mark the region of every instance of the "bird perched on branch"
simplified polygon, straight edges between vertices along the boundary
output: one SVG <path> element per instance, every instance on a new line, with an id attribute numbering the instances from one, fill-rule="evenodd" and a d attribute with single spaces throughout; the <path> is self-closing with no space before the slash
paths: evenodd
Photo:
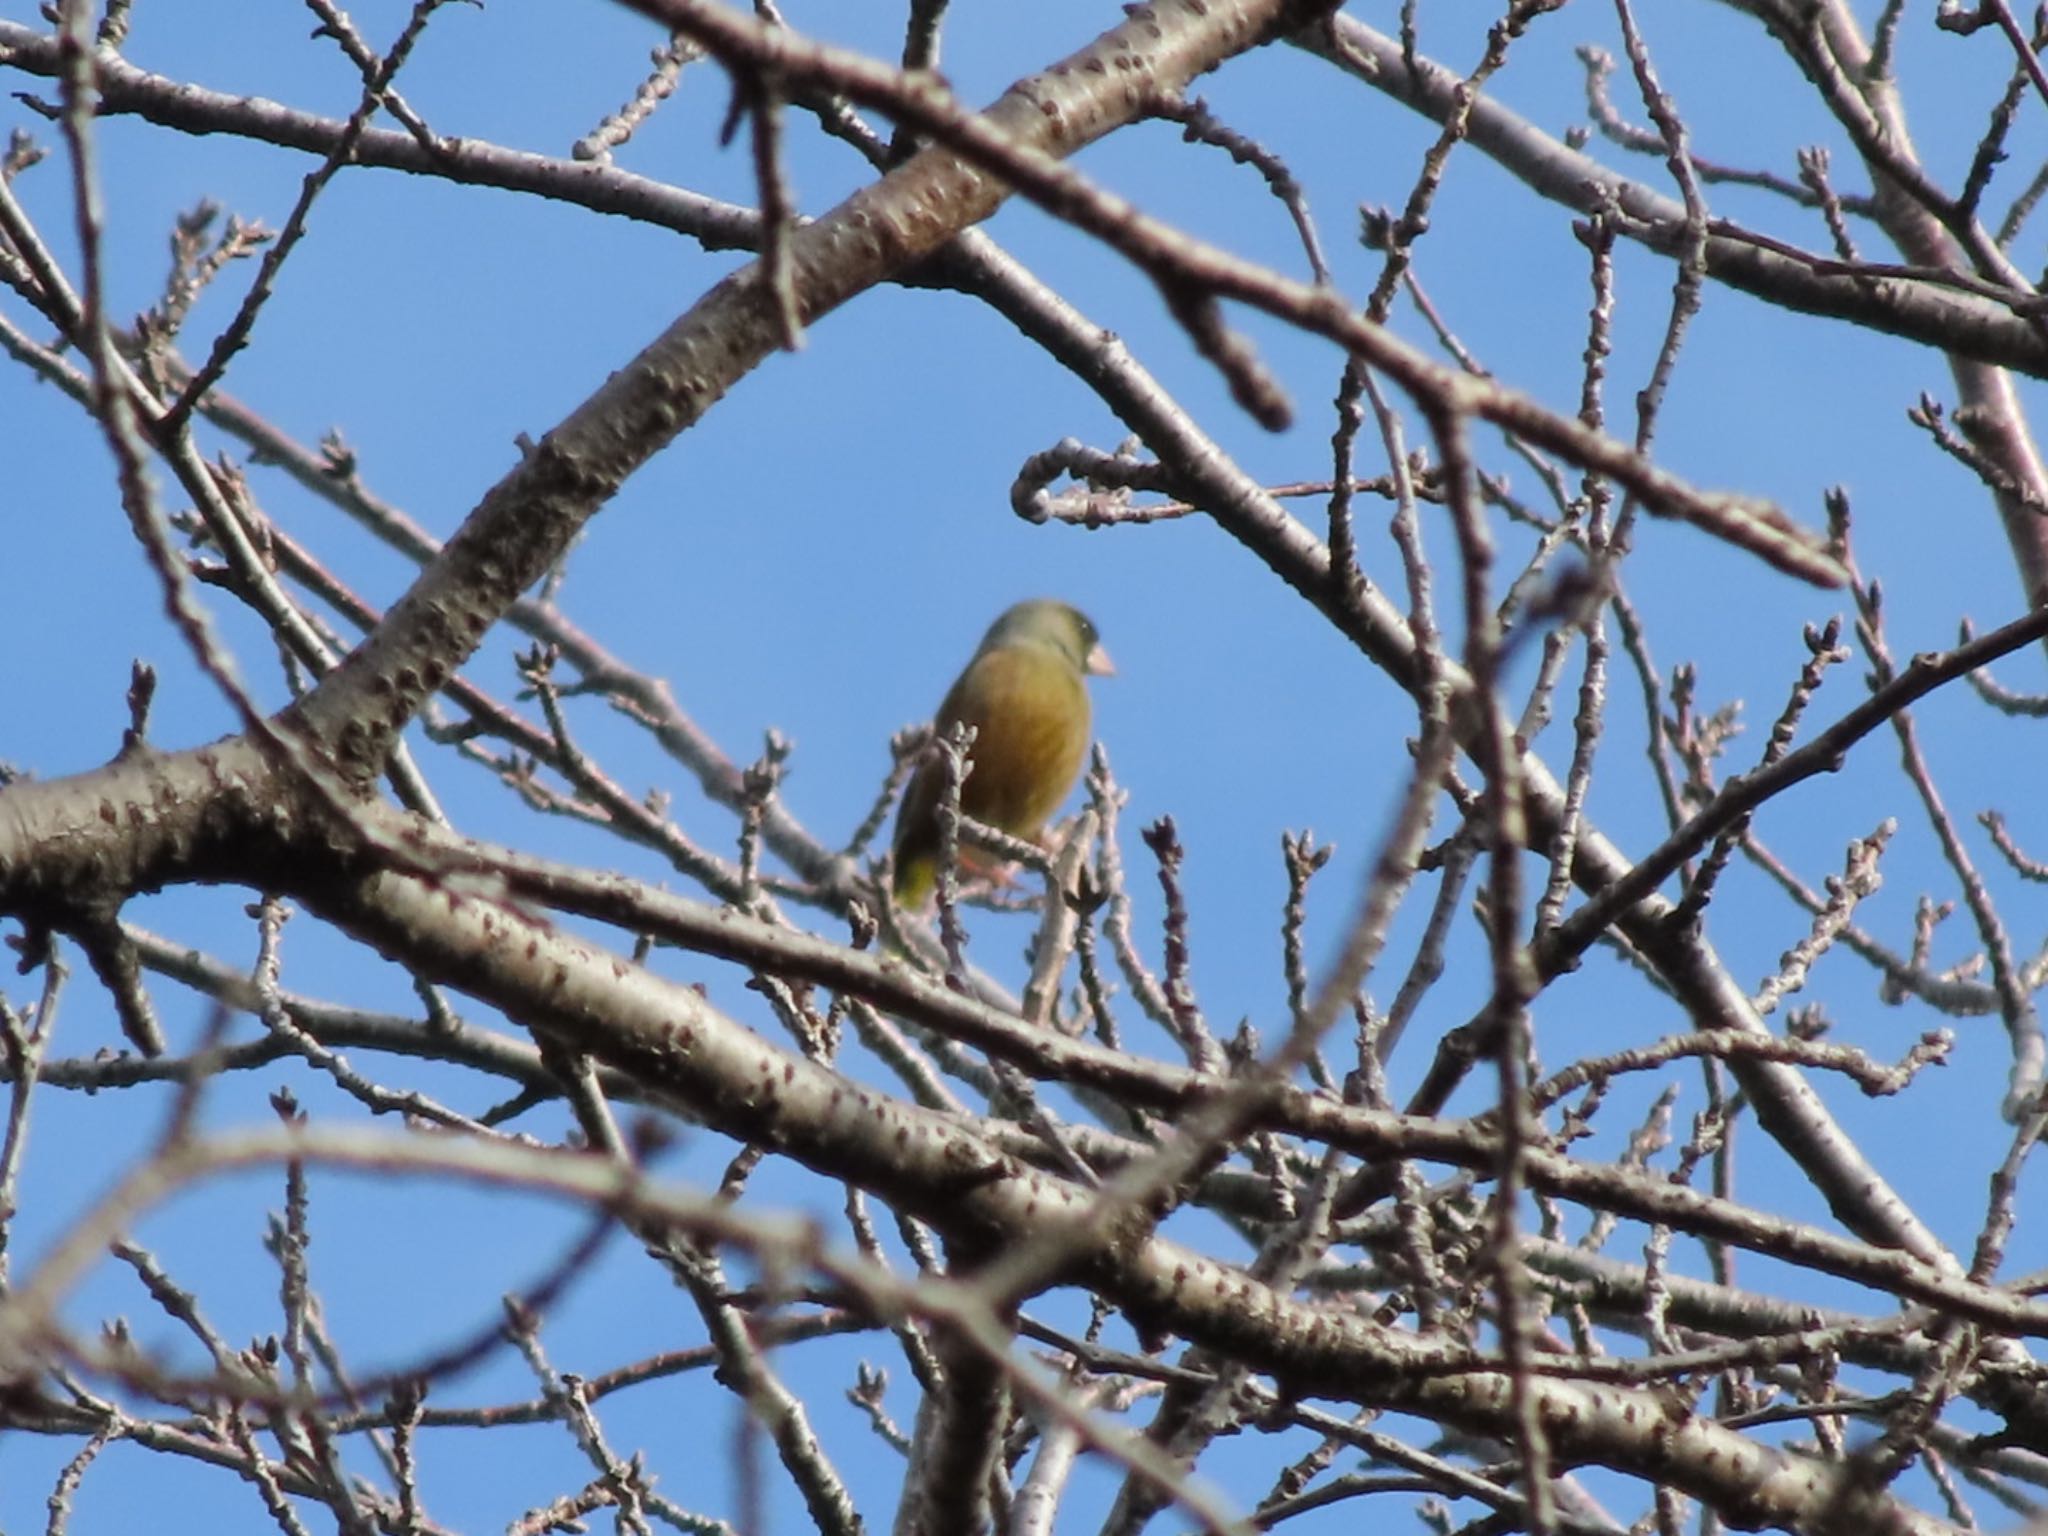
<path id="1" fill-rule="evenodd" d="M 1085 678 L 1115 671 L 1091 621 L 1073 607 L 1053 599 L 1019 602 L 998 617 L 941 704 L 933 726 L 940 741 L 962 723 L 975 728 L 958 807 L 968 816 L 1020 838 L 1035 839 L 1073 787 L 1090 738 L 1090 705 Z M 913 773 L 900 807 L 894 838 L 894 894 L 899 905 L 914 910 L 923 907 L 935 887 L 940 844 L 938 813 L 946 775 L 930 758 Z"/>

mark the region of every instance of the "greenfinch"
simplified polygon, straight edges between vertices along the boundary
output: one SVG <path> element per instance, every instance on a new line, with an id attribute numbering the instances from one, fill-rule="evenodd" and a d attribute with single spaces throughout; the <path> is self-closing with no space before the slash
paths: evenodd
<path id="1" fill-rule="evenodd" d="M 1039 598 L 1018 603 L 998 617 L 939 707 L 933 728 L 941 740 L 963 723 L 976 729 L 958 802 L 964 814 L 1019 838 L 1035 839 L 1073 787 L 1090 739 L 1090 703 L 1085 678 L 1115 671 L 1090 619 L 1066 603 Z M 940 846 L 938 811 L 945 779 L 939 764 L 928 759 L 910 777 L 895 828 L 893 892 L 899 905 L 912 911 L 923 907 L 935 887 Z"/>

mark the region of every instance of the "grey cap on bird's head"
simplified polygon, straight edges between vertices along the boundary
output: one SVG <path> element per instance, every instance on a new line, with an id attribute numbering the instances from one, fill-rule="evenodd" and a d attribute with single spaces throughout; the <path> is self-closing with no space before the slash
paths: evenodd
<path id="1" fill-rule="evenodd" d="M 1114 675 L 1115 669 L 1092 620 L 1071 605 L 1056 599 L 1042 598 L 1020 601 L 1001 613 L 981 640 L 979 651 L 1022 642 L 1054 643 L 1082 673 L 1098 676 Z"/>

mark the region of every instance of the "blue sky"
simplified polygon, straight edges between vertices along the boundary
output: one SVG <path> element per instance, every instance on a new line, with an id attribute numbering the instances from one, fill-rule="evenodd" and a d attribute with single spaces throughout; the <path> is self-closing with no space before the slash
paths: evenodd
<path id="1" fill-rule="evenodd" d="M 889 733 L 926 715 L 994 612 L 1027 594 L 1063 595 L 1093 614 L 1120 672 L 1097 689 L 1097 730 L 1130 794 L 1125 843 L 1143 930 L 1156 941 L 1158 900 L 1136 829 L 1171 813 L 1186 847 L 1197 989 L 1211 1021 L 1281 1031 L 1279 835 L 1306 827 L 1339 847 L 1310 924 L 1317 959 L 1340 930 L 1405 772 L 1413 708 L 1278 581 L 1207 521 L 1093 532 L 1022 524 L 1007 506 L 1017 464 L 1066 435 L 1111 448 L 1123 433 L 1098 400 L 968 298 L 884 288 L 814 326 L 800 355 L 773 358 L 621 491 L 570 558 L 563 606 L 624 660 L 658 675 L 731 758 L 750 760 L 770 727 L 793 740 L 787 803 L 829 843 L 851 832 L 885 774 Z M 444 535 L 513 462 L 518 434 L 540 435 L 741 258 L 569 207 L 370 170 L 338 178 L 226 387 L 303 441 L 340 430 L 374 490 Z M 2021 605 L 1988 498 L 1903 421 L 1921 391 L 1951 388 L 1939 355 L 1712 289 L 1694 329 L 1657 438 L 1661 462 L 1703 485 L 1767 495 L 1813 527 L 1829 485 L 1851 489 L 1863 565 L 1884 579 L 1896 654 L 1950 645 L 1960 615 L 1992 627 Z M 158 665 L 157 743 L 187 746 L 232 728 L 229 711 L 185 659 L 125 526 L 92 425 L 55 390 L 0 369 L 0 515 L 9 601 L 0 613 L 0 758 L 45 777 L 92 768 L 118 745 L 130 660 Z M 540 1273 L 580 1227 L 575 1214 L 532 1202 L 318 1176 L 314 1272 L 365 1371 L 488 1324 L 501 1291 Z M 1417 261 L 1433 299 L 1494 374 L 1563 411 L 1574 407 L 1586 319 L 1585 259 L 1564 218 L 1469 151 L 1456 156 Z M 399 85 L 436 128 L 561 155 L 637 82 L 655 31 L 616 7 L 504 5 L 443 11 Z M 1797 586 L 1687 527 L 1646 523 L 1628 577 L 1664 666 L 1695 660 L 1703 702 L 1747 701 L 1735 764 L 1752 760 L 1803 656 L 1800 626 L 1849 612 L 1846 596 Z M 1137 273 L 1029 207 L 1009 207 L 989 231 L 1131 347 L 1250 471 L 1273 481 L 1326 478 L 1336 356 L 1259 320 L 1244 324 L 1295 393 L 1297 425 L 1273 436 L 1240 416 Z M 1198 87 L 1229 123 L 1284 152 L 1304 181 L 1341 284 L 1362 297 L 1378 265 L 1354 240 L 1358 204 L 1399 204 L 1428 135 L 1416 119 L 1302 54 L 1271 47 Z M 1959 1020 L 1955 1063 L 1901 1099 L 1870 1104 L 1829 1083 L 1829 1100 L 1942 1236 L 1967 1250 L 2008 1131 L 1994 1116 L 2007 1057 L 1996 1021 Z M 1798 145 L 1832 142 L 1844 184 L 1862 184 L 1789 63 L 1728 9 L 1645 6 L 1650 45 L 1704 157 L 1791 174 Z M 276 226 L 312 162 L 272 148 L 112 121 L 102 126 L 117 314 L 152 301 L 171 219 L 203 198 Z M 338 115 L 354 104 L 354 73 L 297 5 L 144 0 L 126 56 L 167 75 Z M 1816 885 L 1884 815 L 1906 816 L 1861 922 L 1903 949 L 1917 895 L 1952 889 L 1882 738 L 1763 814 L 1763 834 Z M 1084 153 L 1090 174 L 1238 253 L 1305 273 L 1287 218 L 1252 174 L 1154 124 Z M 155 1216 L 145 1234 L 234 1340 L 275 1328 L 275 1284 L 258 1247 L 276 1180 L 226 1180 Z M 41 1095 L 14 1239 L 17 1276 L 153 1129 L 163 1097 Z M 702 1337 L 687 1301 L 622 1238 L 548 1326 L 556 1365 L 590 1374 Z M 449 1525 L 486 1529 L 583 1478 L 559 1427 L 432 1440 L 428 1508 Z M 1942 787 L 1959 819 L 2001 805 L 2024 844 L 2048 848 L 2048 828 L 2015 780 L 2038 742 L 1953 690 L 1921 711 Z M 1964 41 L 1913 25 L 1901 68 L 1929 166 L 1957 180 L 2005 67 L 1989 33 Z M 943 63 L 963 98 L 980 102 L 1109 25 L 1112 6 L 957 7 Z M 615 1445 L 645 1448 L 675 1498 L 725 1512 L 729 1409 L 672 1383 L 606 1406 Z M 263 1518 L 248 1490 L 121 1447 L 88 1483 L 72 1528 L 89 1536 L 171 1508 L 192 1529 Z M 728 97 L 721 74 L 700 66 L 619 163 L 715 196 L 752 201 L 748 155 L 715 142 Z M 1537 1008 L 1546 1061 L 1682 1028 L 1672 1007 L 1599 955 Z M 662 879 L 648 855 L 530 815 L 474 768 L 432 754 L 427 770 L 466 831 Z M 1578 43 L 1615 47 L 1611 14 L 1582 4 L 1535 23 L 1496 91 L 1554 132 L 1580 120 Z M 274 471 L 253 470 L 261 506 L 380 605 L 402 592 L 409 568 Z M 873 1338 L 789 1358 L 874 1523 L 886 1520 L 894 1467 L 837 1395 Z M 1609 411 L 1623 433 L 1665 320 L 1670 267 L 1624 247 Z M 1636 692 L 1620 678 L 1592 813 L 1631 852 L 1655 839 Z M 368 1005 L 407 1006 L 399 973 L 301 919 L 286 935 L 287 985 Z M 1763 883 L 1738 871 L 1708 923 L 1736 975 L 1758 981 L 1805 927 Z M 723 850 L 734 832 L 647 743 L 587 702 L 573 718 L 622 782 L 674 791 L 679 822 Z M 1893 1059 L 1934 1019 L 1878 1003 L 1871 973 L 1839 954 L 1815 978 L 1841 1038 Z M 138 901 L 131 917 L 245 965 L 255 952 L 244 891 L 185 891 Z M 0 1440 L 0 1530 L 30 1529 L 68 1446 Z M 1469 962 L 1438 987 L 1392 1068 L 1398 1092 L 1485 990 Z M 792 175 L 804 212 L 820 213 L 868 175 L 850 152 L 791 131 Z M 283 1066 L 214 1090 L 214 1123 L 259 1121 L 280 1082 L 320 1110 L 349 1111 L 315 1075 Z M 147 1346 L 188 1347 L 111 1263 L 77 1299 L 76 1322 L 127 1312 Z M 789 7 L 795 26 L 886 56 L 897 47 L 894 7 Z M 118 1044 L 107 1005 L 81 973 L 57 1027 L 60 1055 Z M 1737 188 L 1712 191 L 1714 211 L 1819 247 L 1818 220 Z M 1752 1138 L 1745 1196 L 1796 1217 L 1825 1215 Z M 218 599 L 213 608 L 261 698 L 285 697 L 270 648 L 252 624 Z M 29 208 L 67 251 L 67 179 L 56 156 L 19 185 Z M 750 1020 L 759 1013 L 736 973 L 670 953 L 656 962 Z M 519 1362 L 506 1356 L 446 1390 L 446 1402 L 530 1395 Z M 1425 18 L 1424 50 L 1462 68 L 1478 48 L 1463 15 Z M 975 916 L 979 958 L 1016 976 L 1021 925 Z M 1401 590 L 1380 506 L 1360 522 L 1368 575 Z M 220 326 L 252 272 L 239 266 L 198 306 L 188 339 Z M 714 1176 L 729 1149 L 698 1132 L 670 1157 L 678 1177 Z M 2028 102 L 1998 208 L 2043 146 L 2040 102 Z M 1647 1091 L 1619 1089 L 1593 1153 L 1613 1156 Z M 205 1028 L 206 1007 L 166 986 L 159 998 L 174 1043 Z M 1832 721 L 1860 697 L 1861 662 L 1840 668 L 1810 718 Z M 2000 880 L 2021 952 L 2035 945 L 2042 903 Z M 454 1074 L 406 1067 L 407 1079 L 477 1112 L 477 1089 Z M 501 698 L 518 688 L 502 636 L 470 671 Z M 835 1192 L 793 1176 L 758 1193 L 833 1212 Z M 352 13 L 373 42 L 393 36 L 407 8 L 377 0 Z M 0 115 L 56 148 L 55 132 L 10 98 Z M 1399 924 L 1390 966 L 1404 965 L 1426 906 Z M 2031 654 L 1999 669 L 2014 687 L 2043 686 Z M 1957 918 L 1936 950 L 1957 959 L 1975 946 Z M 2048 1258 L 2023 1225 L 2011 1273 Z M 1661 188 L 1660 166 L 1592 146 Z M 771 1471 L 778 1531 L 801 1518 Z M 1539 746 L 1561 765 L 1569 742 L 1557 725 Z M 1424 537 L 1444 562 L 1452 539 L 1439 522 Z M 1393 5 L 1355 8 L 1391 28 Z"/>

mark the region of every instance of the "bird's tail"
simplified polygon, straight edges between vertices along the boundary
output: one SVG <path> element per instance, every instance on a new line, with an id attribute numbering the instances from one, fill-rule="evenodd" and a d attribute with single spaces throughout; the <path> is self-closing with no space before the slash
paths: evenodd
<path id="1" fill-rule="evenodd" d="M 931 899 L 936 885 L 936 862 L 928 856 L 913 856 L 898 862 L 894 875 L 893 893 L 897 906 L 906 912 L 920 912 Z"/>

